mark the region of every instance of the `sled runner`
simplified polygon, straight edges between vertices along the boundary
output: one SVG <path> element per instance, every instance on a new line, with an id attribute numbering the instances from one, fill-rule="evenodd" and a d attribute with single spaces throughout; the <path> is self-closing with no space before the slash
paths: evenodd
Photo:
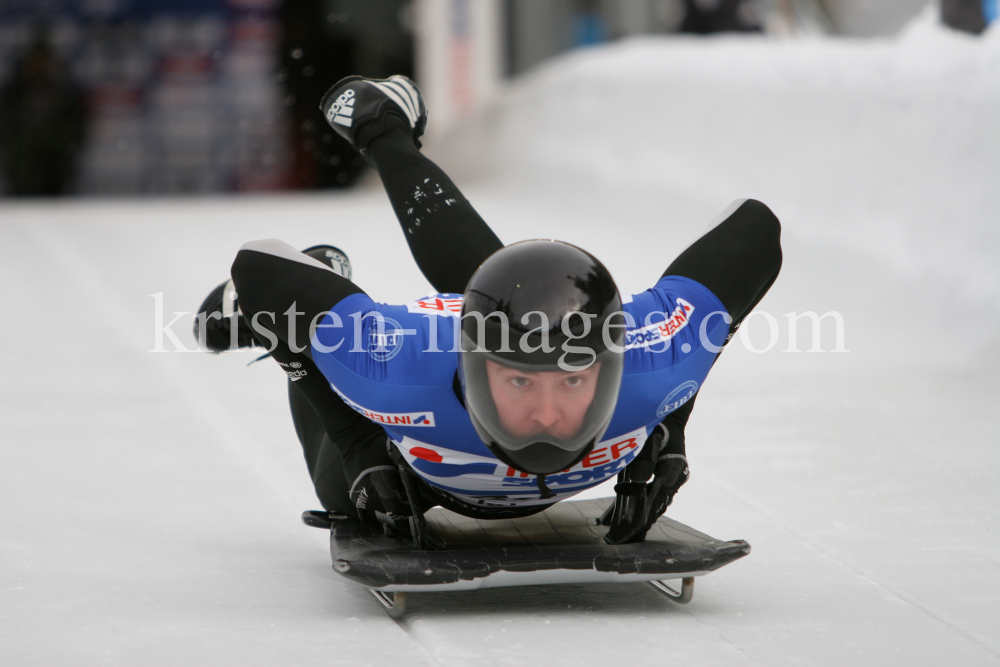
<path id="1" fill-rule="evenodd" d="M 744 540 L 720 541 L 664 516 L 658 519 L 641 544 L 609 545 L 602 539 L 608 528 L 597 522 L 614 499 L 563 501 L 538 514 L 522 518 L 484 521 L 464 517 L 438 507 L 428 512 L 422 521 L 410 519 L 408 526 L 397 526 L 388 518 L 383 526 L 373 527 L 345 517 L 319 512 L 305 512 L 302 520 L 309 525 L 330 528 L 333 568 L 340 574 L 368 588 L 394 619 L 405 614 L 406 594 L 416 592 L 471 590 L 480 588 L 569 583 L 626 582 L 646 581 L 675 602 L 688 603 L 693 595 L 694 577 L 704 575 L 748 554 L 751 548 Z"/>

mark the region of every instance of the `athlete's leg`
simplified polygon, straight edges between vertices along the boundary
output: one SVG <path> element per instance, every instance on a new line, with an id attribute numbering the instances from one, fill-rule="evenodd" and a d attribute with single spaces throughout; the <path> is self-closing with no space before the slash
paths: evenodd
<path id="1" fill-rule="evenodd" d="M 447 175 L 415 147 L 408 124 L 393 115 L 386 118 L 387 131 L 371 141 L 367 149 L 368 158 L 378 172 L 417 264 L 433 287 L 440 292 L 462 293 L 469 279 L 482 262 L 503 245 Z"/>
<path id="2" fill-rule="evenodd" d="M 419 139 L 426 125 L 427 110 L 419 91 L 413 82 L 401 75 L 382 80 L 352 76 L 337 82 L 323 97 L 320 107 L 331 127 L 366 157 L 379 174 L 418 266 L 437 291 L 462 293 L 471 275 L 490 254 L 501 248 L 502 244 L 443 171 L 419 152 Z"/>
<path id="3" fill-rule="evenodd" d="M 218 285 L 204 300 L 194 321 L 194 334 L 200 346 L 210 352 L 219 353 L 233 349 L 253 347 L 257 344 L 247 320 L 242 316 L 234 283 L 231 279 Z M 351 276 L 351 264 L 345 253 L 332 245 L 316 245 L 301 252 L 333 269 L 335 273 L 350 280 Z"/>

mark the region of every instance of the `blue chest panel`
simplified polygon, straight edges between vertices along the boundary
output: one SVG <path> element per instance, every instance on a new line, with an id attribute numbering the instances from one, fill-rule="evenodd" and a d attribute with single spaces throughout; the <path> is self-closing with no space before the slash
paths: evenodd
<path id="1" fill-rule="evenodd" d="M 341 300 L 318 328 L 312 342 L 313 359 L 334 390 L 359 413 L 382 426 L 403 455 L 425 481 L 468 502 L 490 505 L 549 503 L 554 499 L 540 499 L 536 477 L 515 471 L 496 459 L 480 440 L 453 389 L 459 359 L 458 328 L 462 295 L 437 295 L 403 305 L 378 304 L 362 293 Z M 584 460 L 561 474 L 547 476 L 545 482 L 559 500 L 611 478 L 639 452 L 651 427 L 691 398 L 703 382 L 728 332 L 721 305 L 714 295 L 695 281 L 674 276 L 661 279 L 654 288 L 636 296 L 623 309 L 632 319 L 627 330 L 624 374 L 617 409 L 605 437 Z"/>
<path id="2" fill-rule="evenodd" d="M 356 294 L 340 302 L 317 330 L 312 342 L 314 360 L 335 391 L 359 412 L 383 426 L 394 441 L 399 442 L 407 436 L 435 443 L 448 448 L 492 458 L 478 437 L 465 410 L 454 393 L 453 384 L 459 358 L 456 346 L 458 313 L 444 312 L 419 312 L 412 304 L 398 306 L 374 303 L 367 295 Z M 446 295 L 458 302 L 460 309 L 461 295 Z"/>

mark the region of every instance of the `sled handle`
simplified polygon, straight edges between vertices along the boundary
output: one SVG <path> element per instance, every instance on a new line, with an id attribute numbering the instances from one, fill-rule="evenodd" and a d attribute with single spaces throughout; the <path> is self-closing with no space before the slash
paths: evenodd
<path id="1" fill-rule="evenodd" d="M 402 617 L 406 611 L 406 592 L 386 592 L 374 589 L 368 589 L 371 594 L 375 597 L 385 610 L 390 617 L 397 619 Z"/>
<path id="2" fill-rule="evenodd" d="M 662 593 L 669 599 L 679 604 L 686 604 L 690 602 L 693 597 L 695 577 L 685 577 L 679 590 L 665 580 L 653 580 L 649 582 L 653 587 Z"/>

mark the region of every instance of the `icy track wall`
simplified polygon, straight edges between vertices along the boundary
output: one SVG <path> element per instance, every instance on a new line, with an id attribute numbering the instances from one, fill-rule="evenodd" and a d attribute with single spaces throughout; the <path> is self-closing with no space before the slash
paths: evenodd
<path id="1" fill-rule="evenodd" d="M 574 53 L 517 81 L 494 108 L 441 144 L 444 159 L 459 152 L 478 154 L 476 168 L 488 163 L 493 176 L 535 186 L 572 177 L 593 187 L 631 192 L 694 192 L 724 200 L 747 196 L 761 199 L 781 214 L 787 232 L 873 258 L 906 279 L 934 280 L 963 299 L 994 309 L 1000 301 L 1000 29 L 976 39 L 941 27 L 930 8 L 895 38 L 882 40 L 818 39 L 775 40 L 758 37 L 646 38 Z"/>

